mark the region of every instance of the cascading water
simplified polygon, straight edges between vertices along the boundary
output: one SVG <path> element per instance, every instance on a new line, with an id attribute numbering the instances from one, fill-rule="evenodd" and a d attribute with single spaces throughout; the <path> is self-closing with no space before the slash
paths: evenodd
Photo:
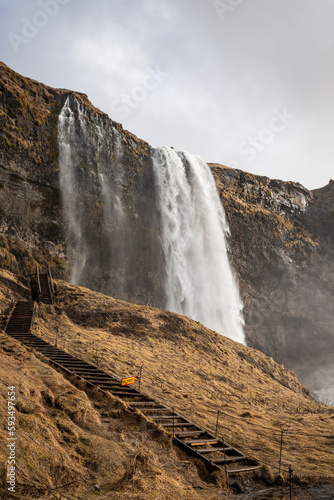
<path id="1" fill-rule="evenodd" d="M 72 283 L 84 286 L 130 301 L 162 306 L 162 292 L 158 274 L 161 267 L 159 245 L 153 172 L 148 145 L 131 138 L 106 115 L 88 109 L 80 103 L 75 95 L 70 94 L 67 98 L 59 117 L 58 128 L 59 163 L 60 171 L 59 175 L 64 217 L 68 259 L 70 268 L 70 279 Z"/>
<path id="2" fill-rule="evenodd" d="M 224 211 L 219 199 L 214 180 L 207 164 L 201 159 L 186 152 L 178 153 L 171 148 L 163 147 L 153 150 L 153 161 L 157 187 L 161 222 L 161 243 L 165 258 L 165 289 L 168 309 L 196 319 L 206 326 L 235 340 L 244 343 L 245 339 L 243 330 L 242 305 L 235 280 L 229 263 L 226 240 L 228 229 Z"/>
<path id="3" fill-rule="evenodd" d="M 70 99 L 68 97 L 59 116 L 58 129 L 59 153 L 60 175 L 60 189 L 62 194 L 63 206 L 67 229 L 67 246 L 71 249 L 69 253 L 75 253 L 80 258 L 71 259 L 70 281 L 74 284 L 79 284 L 81 275 L 86 263 L 87 251 L 81 228 L 79 217 L 79 204 L 77 202 L 79 183 L 78 174 L 75 167 L 75 148 L 72 147 L 72 138 L 75 137 L 75 116 L 70 106 Z"/>
<path id="4" fill-rule="evenodd" d="M 89 285 L 92 280 L 92 274 L 100 275 L 96 277 L 101 281 L 101 265 L 107 268 L 113 262 L 118 268 L 118 275 L 112 280 L 114 288 L 124 289 L 123 283 L 119 283 L 124 276 L 124 232 L 122 228 L 126 226 L 121 188 L 123 173 L 121 166 L 122 149 L 118 131 L 108 124 L 103 124 L 99 115 L 95 116 L 93 122 L 89 120 L 82 105 L 74 98 L 69 95 L 60 114 L 58 125 L 60 181 L 67 235 L 67 247 L 70 264 L 70 279 L 73 284 Z M 103 290 L 111 291 L 112 285 L 104 278 Z M 117 233 L 117 240 L 113 232 Z M 103 232 L 103 240 L 100 239 Z"/>
<path id="5" fill-rule="evenodd" d="M 69 95 L 60 114 L 58 126 L 60 182 L 67 238 L 67 250 L 70 267 L 70 279 L 72 283 L 86 286 L 125 300 L 167 308 L 193 318 L 207 326 L 238 341 L 243 342 L 242 309 L 237 287 L 229 264 L 225 238 L 228 228 L 211 172 L 202 160 L 187 153 L 176 153 L 173 149 L 165 147 L 150 151 L 147 144 L 139 153 L 137 143 L 129 141 L 129 136 L 116 128 L 108 117 L 86 109 L 74 95 Z"/>

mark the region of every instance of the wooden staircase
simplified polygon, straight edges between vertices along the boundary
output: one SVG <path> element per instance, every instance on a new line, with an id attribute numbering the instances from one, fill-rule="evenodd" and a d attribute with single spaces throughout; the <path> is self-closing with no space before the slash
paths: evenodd
<path id="1" fill-rule="evenodd" d="M 33 296 L 36 301 L 45 303 L 46 304 L 53 304 L 54 302 L 55 292 L 50 266 L 48 266 L 48 273 L 41 273 L 38 264 L 36 267 L 36 271 L 31 280 L 31 285 Z"/>
<path id="2" fill-rule="evenodd" d="M 15 303 L 8 321 L 5 327 L 5 332 L 12 335 L 15 334 L 24 334 L 29 332 L 32 326 L 34 320 L 35 312 L 35 301 L 17 301 Z"/>
<path id="3" fill-rule="evenodd" d="M 209 472 L 217 470 L 230 474 L 253 472 L 261 467 L 258 463 L 230 444 L 176 412 L 171 408 L 142 393 L 131 386 L 122 386 L 119 379 L 80 359 L 73 356 L 30 333 L 36 312 L 37 304 L 33 301 L 17 301 L 12 308 L 9 318 L 5 327 L 5 332 L 25 345 L 43 354 L 55 368 L 71 376 L 75 375 L 85 380 L 88 384 L 109 392 L 126 403 L 131 411 L 139 410 L 148 418 L 165 429 L 168 433 L 172 435 L 174 444 L 190 454 L 204 462 Z M 53 304 L 55 293 L 50 267 L 47 273 L 41 274 L 37 265 L 36 272 L 31 281 L 33 297 L 38 301 L 48 304 Z"/>
<path id="4" fill-rule="evenodd" d="M 121 381 L 117 378 L 106 373 L 93 365 L 73 356 L 38 337 L 28 332 L 33 320 L 33 302 L 22 303 L 18 302 L 6 327 L 6 332 L 12 337 L 20 341 L 26 346 L 34 349 L 47 357 L 55 368 L 65 372 L 70 376 L 75 375 L 83 379 L 89 384 L 107 391 L 124 401 L 132 411 L 139 410 L 149 419 L 162 426 L 173 438 L 174 443 L 183 450 L 204 462 L 209 472 L 219 470 L 229 474 L 244 473 L 254 471 L 260 468 L 259 464 L 231 445 L 184 417 L 165 405 L 142 393 L 130 386 L 121 386 Z"/>
<path id="5" fill-rule="evenodd" d="M 40 277 L 41 293 L 41 301 L 46 304 L 52 304 L 54 301 L 54 295 L 48 274 L 40 274 L 39 279 Z"/>

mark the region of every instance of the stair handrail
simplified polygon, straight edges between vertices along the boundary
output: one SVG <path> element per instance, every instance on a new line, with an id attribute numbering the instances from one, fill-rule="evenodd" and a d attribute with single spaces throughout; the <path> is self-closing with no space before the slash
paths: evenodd
<path id="1" fill-rule="evenodd" d="M 36 313 L 37 315 L 38 309 L 38 303 L 34 301 L 33 310 L 31 321 L 31 327 L 29 328 L 32 328 L 34 324 Z"/>
<path id="2" fill-rule="evenodd" d="M 37 263 L 36 268 L 36 277 L 38 289 L 38 296 L 39 298 L 42 294 L 42 290 L 41 288 L 40 277 L 39 266 Z"/>
<path id="3" fill-rule="evenodd" d="M 12 300 L 10 305 L 7 319 L 4 327 L 3 330 L 5 332 L 11 317 L 14 309 L 16 305 L 17 301 L 18 300 L 14 300 L 16 299 Z"/>
<path id="4" fill-rule="evenodd" d="M 52 295 L 55 296 L 55 290 L 52 276 L 51 272 L 51 268 L 49 263 L 48 266 L 48 276 L 50 281 L 51 287 Z"/>

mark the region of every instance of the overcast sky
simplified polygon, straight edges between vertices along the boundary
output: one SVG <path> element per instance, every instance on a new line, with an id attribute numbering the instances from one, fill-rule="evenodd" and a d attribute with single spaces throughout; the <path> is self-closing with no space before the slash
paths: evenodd
<path id="1" fill-rule="evenodd" d="M 209 162 L 216 162 L 274 178 L 297 181 L 310 189 L 323 186 L 333 177 L 334 132 L 334 0 L 93 0 L 0 0 L 1 60 L 17 72 L 52 86 L 85 92 L 93 104 L 153 146 L 167 145 L 199 155 Z"/>

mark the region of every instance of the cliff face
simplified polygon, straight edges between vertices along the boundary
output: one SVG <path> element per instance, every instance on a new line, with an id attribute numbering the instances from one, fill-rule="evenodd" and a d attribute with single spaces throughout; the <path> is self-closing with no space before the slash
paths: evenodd
<path id="1" fill-rule="evenodd" d="M 249 345 L 261 350 L 294 369 L 304 382 L 314 389 L 333 388 L 334 370 L 333 364 L 334 346 L 334 334 L 332 326 L 334 319 L 334 272 L 332 263 L 334 254 L 333 234 L 334 184 L 333 180 L 324 188 L 311 192 L 299 184 L 268 179 L 218 165 L 210 164 L 229 220 L 231 231 L 230 241 L 231 257 L 238 274 L 241 291 L 245 306 L 246 336 Z"/>
<path id="2" fill-rule="evenodd" d="M 30 274 L 38 261 L 42 265 L 50 264 L 55 277 L 69 278 L 72 261 L 85 261 L 80 283 L 95 289 L 118 296 L 124 271 L 130 278 L 121 298 L 141 303 L 151 303 L 155 297 L 155 304 L 161 304 L 162 294 L 157 268 L 160 264 L 156 218 L 151 205 L 155 205 L 155 194 L 149 145 L 129 132 L 123 130 L 122 126 L 91 105 L 86 95 L 61 89 L 53 89 L 17 74 L 0 62 L 0 224 L 2 266 L 12 271 Z M 65 220 L 68 215 L 60 187 L 59 116 L 68 98 L 73 109 L 73 118 L 75 126 L 74 144 L 65 144 L 69 149 L 72 145 L 77 152 L 74 176 L 82 185 L 76 185 L 77 213 L 81 209 L 75 221 L 79 232 L 68 234 Z M 126 211 L 123 224 L 117 221 L 119 214 L 110 213 L 107 221 L 103 214 L 105 202 L 101 185 L 97 181 L 101 176 L 105 178 L 105 184 L 114 186 L 113 196 L 119 196 Z M 117 137 L 119 153 L 116 160 L 112 140 L 107 143 L 107 147 L 98 151 L 99 136 L 103 130 L 112 131 Z M 122 233 L 115 242 L 110 235 L 111 228 L 117 224 L 122 227 Z M 79 255 L 78 241 L 84 237 L 84 247 Z M 104 170 L 100 172 L 97 166 L 102 163 Z M 110 289 L 110 280 L 114 283 L 114 289 Z M 94 254 L 94 260 L 85 257 Z M 106 270 L 105 261 L 111 262 Z M 65 175 L 64 184 L 69 184 Z"/>
<path id="3" fill-rule="evenodd" d="M 32 273 L 36 261 L 43 265 L 50 263 L 55 277 L 69 278 L 69 254 L 65 244 L 69 236 L 66 232 L 64 201 L 60 192 L 60 169 L 58 139 L 59 116 L 68 97 L 72 101 L 73 119 L 77 126 L 75 140 L 80 151 L 79 161 L 82 174 L 95 179 L 102 178 L 115 187 L 114 195 L 122 198 L 125 209 L 122 238 L 114 242 L 109 230 L 117 221 L 117 214 L 111 213 L 109 219 L 103 216 L 103 185 L 87 182 L 87 191 L 79 193 L 82 206 L 90 207 L 90 217 L 81 214 L 82 234 L 70 236 L 74 243 L 84 234 L 86 255 L 94 255 L 94 260 L 85 261 L 85 285 L 120 297 L 129 301 L 159 306 L 164 302 L 159 270 L 163 267 L 155 212 L 155 191 L 149 145 L 128 132 L 91 104 L 85 95 L 65 90 L 53 89 L 18 75 L 0 62 L 0 266 L 15 272 Z M 333 331 L 334 312 L 333 307 L 334 281 L 333 261 L 334 247 L 334 183 L 311 193 L 297 183 L 288 183 L 257 176 L 215 164 L 210 164 L 231 227 L 230 246 L 231 259 L 239 279 L 240 290 L 245 306 L 246 333 L 248 344 L 263 351 L 296 371 L 304 383 L 315 389 L 333 387 L 334 371 L 332 361 L 334 352 Z M 110 166 L 107 161 L 116 144 L 110 142 L 109 153 L 100 149 L 98 123 L 118 136 L 120 155 Z M 127 289 L 120 294 L 116 285 L 125 271 L 129 277 Z M 98 171 L 101 161 L 96 152 L 104 157 L 104 171 Z M 81 245 L 74 245 L 74 260 Z M 107 271 L 103 264 L 106 258 L 111 263 Z M 110 279 L 115 287 L 110 289 Z"/>

